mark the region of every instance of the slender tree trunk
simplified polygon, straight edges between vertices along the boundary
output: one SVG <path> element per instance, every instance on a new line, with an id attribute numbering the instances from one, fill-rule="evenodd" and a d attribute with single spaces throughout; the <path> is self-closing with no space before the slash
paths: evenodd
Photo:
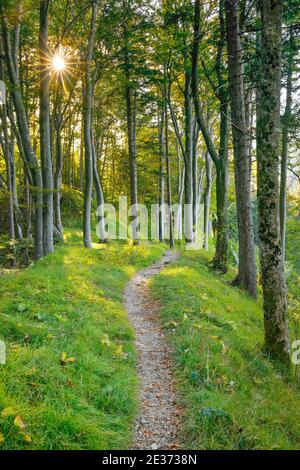
<path id="1" fill-rule="evenodd" d="M 57 229 L 61 235 L 61 238 L 63 238 L 63 228 L 61 214 L 61 197 L 62 183 L 63 161 L 62 151 L 61 130 L 61 126 L 57 124 L 55 131 L 56 136 L 55 139 L 56 166 L 55 171 L 55 185 L 54 203 L 55 221 Z"/>
<path id="2" fill-rule="evenodd" d="M 198 198 L 199 200 L 198 187 L 199 183 L 198 178 L 198 147 L 199 129 L 196 118 L 194 119 L 193 128 L 193 151 L 192 149 L 193 155 L 193 210 L 193 225 L 195 234 L 197 230 L 198 208 Z"/>
<path id="3" fill-rule="evenodd" d="M 86 248 L 92 248 L 91 225 L 91 205 L 92 195 L 93 173 L 93 153 L 91 135 L 92 137 L 92 116 L 93 88 L 91 74 L 91 66 L 93 55 L 95 41 L 98 5 L 97 1 L 92 3 L 92 14 L 90 31 L 87 50 L 85 60 L 84 97 L 83 95 L 83 120 L 84 132 L 85 154 L 85 175 L 84 198 L 83 225 L 83 243 Z"/>
<path id="4" fill-rule="evenodd" d="M 293 69 L 293 61 L 294 57 L 293 52 L 293 46 L 292 31 L 290 34 L 290 45 L 291 49 L 288 60 L 287 84 L 286 87 L 286 103 L 282 128 L 282 143 L 281 166 L 280 191 L 280 225 L 282 248 L 282 253 L 283 261 L 285 261 L 286 233 L 286 220 L 287 206 L 286 202 L 287 190 L 287 172 L 289 148 L 289 128 L 292 109 Z"/>
<path id="5" fill-rule="evenodd" d="M 228 120 L 228 107 L 227 96 L 224 96 L 220 105 L 220 135 L 219 158 L 216 167 L 216 197 L 217 219 L 217 227 L 216 250 L 213 262 L 214 268 L 225 273 L 228 268 L 229 238 L 228 215 L 228 141 L 229 137 Z"/>
<path id="6" fill-rule="evenodd" d="M 207 151 L 205 156 L 206 178 L 206 183 L 204 197 L 204 239 L 203 248 L 207 251 L 208 251 L 209 245 L 209 225 L 210 203 L 211 198 L 212 180 L 212 162 L 210 156 L 208 152 Z"/>
<path id="7" fill-rule="evenodd" d="M 128 146 L 129 160 L 130 182 L 130 197 L 132 213 L 131 215 L 132 237 L 134 245 L 139 245 L 138 220 L 138 188 L 137 183 L 136 140 L 136 94 L 131 83 L 129 58 L 128 41 L 128 31 L 125 19 L 124 34 L 125 47 L 124 50 L 125 80 L 126 80 L 125 87 L 127 121 L 127 130 Z"/>
<path id="8" fill-rule="evenodd" d="M 193 218 L 193 118 L 192 105 L 191 82 L 191 75 L 187 70 L 185 73 L 185 155 L 185 225 L 185 237 L 186 243 L 191 243 L 194 241 Z"/>
<path id="9" fill-rule="evenodd" d="M 8 204 L 8 217 L 9 237 L 12 241 L 15 239 L 14 213 L 13 195 L 12 180 L 12 173 L 11 150 L 10 146 L 8 128 L 7 109 L 7 105 L 5 102 L 1 107 L 1 116 L 3 135 L 3 146 L 4 156 L 6 167 L 7 190 Z M 0 79 L 4 82 L 4 66 L 2 58 L 1 61 Z M 2 47 L 1 50 L 2 53 Z"/>
<path id="10" fill-rule="evenodd" d="M 213 263 L 214 268 L 224 272 L 228 270 L 228 255 L 229 239 L 227 210 L 228 200 L 228 105 L 227 90 L 222 71 L 222 57 L 225 39 L 224 9 L 223 0 L 220 0 L 219 5 L 220 31 L 220 40 L 218 46 L 218 54 L 216 66 L 216 70 L 218 78 L 218 86 L 219 92 L 218 97 L 220 101 L 220 142 L 219 151 L 216 150 L 207 127 L 205 121 L 199 98 L 199 85 L 198 70 L 200 37 L 201 33 L 200 28 L 200 22 L 201 0 L 195 0 L 194 31 L 194 35 L 192 53 L 192 91 L 196 118 L 208 151 L 215 165 L 217 177 L 216 188 L 217 216 L 217 236 L 216 251 Z"/>
<path id="11" fill-rule="evenodd" d="M 164 99 L 165 129 L 165 155 L 167 178 L 167 199 L 169 210 L 169 241 L 170 247 L 172 250 L 175 246 L 174 237 L 174 225 L 172 207 L 172 197 L 171 174 L 170 160 L 169 149 L 169 125 L 168 110 L 167 95 L 167 91 L 165 87 Z"/>
<path id="12" fill-rule="evenodd" d="M 18 198 L 17 183 L 16 171 L 15 156 L 15 132 L 14 127 L 11 123 L 10 142 L 10 148 L 11 170 L 11 182 L 12 192 L 14 211 L 14 216 L 15 228 L 16 236 L 19 240 L 23 238 L 22 226 L 22 222 L 23 218 L 20 210 Z M 12 117 L 13 109 L 13 104 L 11 101 L 9 107 L 9 119 L 12 124 L 13 121 L 13 115 Z"/>
<path id="13" fill-rule="evenodd" d="M 33 188 L 35 208 L 35 259 L 40 259 L 43 255 L 43 183 L 41 170 L 38 161 L 31 145 L 28 123 L 23 101 L 20 83 L 16 63 L 13 58 L 10 36 L 10 34 L 4 12 L 3 4 L 0 2 L 0 9 L 2 32 L 4 42 L 5 56 L 7 67 L 12 88 L 11 92 L 17 118 L 17 124 L 28 172 L 30 172 Z"/>
<path id="14" fill-rule="evenodd" d="M 40 60 L 40 123 L 40 148 L 42 168 L 44 193 L 43 194 L 43 249 L 44 255 L 54 252 L 53 235 L 53 174 L 52 169 L 51 146 L 50 121 L 50 100 L 49 96 L 50 76 L 48 61 L 49 54 L 48 45 L 48 27 L 49 7 L 52 0 L 40 0 L 40 29 L 39 38 Z"/>
<path id="15" fill-rule="evenodd" d="M 261 65 L 259 87 L 259 99 L 257 113 L 257 149 L 258 171 L 258 202 L 261 271 L 264 303 L 265 341 L 266 350 L 273 356 L 285 362 L 289 363 L 289 335 L 287 321 L 287 295 L 282 255 L 279 216 L 279 189 L 278 158 L 280 151 L 280 107 L 281 73 L 282 23 L 282 0 L 260 0 L 261 17 L 262 21 L 261 46 Z"/>
<path id="16" fill-rule="evenodd" d="M 159 212 L 159 238 L 160 242 L 164 242 L 164 235 L 165 229 L 164 231 L 165 215 L 165 170 L 164 172 L 165 164 L 165 140 L 164 136 L 165 128 L 164 115 L 165 117 L 164 109 L 162 109 L 160 113 L 159 126 L 159 147 L 160 151 L 159 160 Z"/>
<path id="17" fill-rule="evenodd" d="M 93 124 L 92 125 L 92 133 L 91 137 L 92 143 L 93 165 L 93 178 L 97 201 L 98 208 L 97 212 L 98 216 L 98 228 L 97 232 L 99 237 L 99 241 L 104 244 L 108 242 L 105 229 L 105 225 L 104 202 L 105 204 L 104 198 L 103 191 L 99 175 L 98 169 L 96 149 L 95 145 L 93 129 Z M 93 119 L 92 122 L 93 123 Z"/>
<path id="18" fill-rule="evenodd" d="M 249 172 L 249 148 L 248 135 L 246 121 L 244 88 L 243 77 L 243 62 L 242 47 L 240 37 L 237 0 L 225 0 L 228 59 L 232 126 L 234 150 L 235 185 L 236 193 L 238 226 L 239 238 L 239 260 L 238 275 L 233 284 L 243 287 L 252 297 L 256 297 L 257 288 L 256 263 L 254 237 L 251 203 L 251 180 Z"/>

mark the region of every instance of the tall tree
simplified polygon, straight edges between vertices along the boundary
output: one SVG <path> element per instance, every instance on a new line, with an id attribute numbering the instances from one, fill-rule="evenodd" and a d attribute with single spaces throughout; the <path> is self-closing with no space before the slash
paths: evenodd
<path id="1" fill-rule="evenodd" d="M 287 63 L 286 86 L 286 101 L 284 114 L 282 122 L 282 140 L 281 163 L 280 190 L 280 224 L 282 248 L 282 253 L 283 261 L 285 260 L 286 234 L 287 198 L 287 175 L 289 155 L 289 137 L 292 114 L 293 94 L 293 82 L 294 60 L 297 49 L 296 49 L 293 30 L 291 28 L 289 34 L 289 39 Z"/>
<path id="2" fill-rule="evenodd" d="M 136 129 L 137 95 L 131 75 L 132 65 L 130 59 L 130 31 L 129 26 L 132 13 L 128 0 L 123 0 L 123 42 L 125 82 L 126 117 L 127 119 L 127 134 L 129 161 L 130 183 L 130 198 L 132 214 L 131 215 L 132 238 L 135 245 L 139 245 L 138 220 L 138 189 L 137 164 Z"/>
<path id="3" fill-rule="evenodd" d="M 238 285 L 247 290 L 252 297 L 256 297 L 257 288 L 256 262 L 253 225 L 251 202 L 251 180 L 249 160 L 249 137 L 246 118 L 245 99 L 243 72 L 243 54 L 240 36 L 240 27 L 238 11 L 238 0 L 225 0 L 227 45 L 228 53 L 228 60 L 229 82 L 234 153 L 235 184 L 236 194 L 238 227 L 239 239 L 239 257 L 238 274 L 234 284 Z"/>
<path id="4" fill-rule="evenodd" d="M 216 88 L 219 101 L 220 118 L 219 149 L 216 148 L 211 137 L 204 115 L 199 96 L 199 49 L 201 38 L 201 0 L 195 0 L 194 25 L 194 35 L 192 53 L 192 91 L 196 118 L 208 151 L 214 163 L 216 170 L 216 192 L 217 214 L 217 236 L 216 251 L 213 263 L 215 268 L 223 272 L 227 272 L 228 266 L 229 232 L 228 227 L 228 123 L 228 93 L 223 70 L 222 61 L 225 42 L 224 5 L 224 0 L 219 0 L 220 39 L 217 48 L 216 70 L 218 83 Z"/>
<path id="5" fill-rule="evenodd" d="M 289 363 L 289 335 L 287 321 L 287 295 L 282 255 L 282 247 L 280 234 L 279 213 L 279 177 L 278 172 L 280 148 L 280 103 L 281 81 L 282 18 L 282 0 L 260 0 L 261 22 L 262 26 L 261 34 L 259 90 L 257 108 L 257 160 L 259 228 L 261 270 L 264 305 L 265 345 L 267 350 L 271 355 Z"/>
<path id="6" fill-rule="evenodd" d="M 50 99 L 49 95 L 50 77 L 48 38 L 49 8 L 51 0 L 40 0 L 40 24 L 39 39 L 40 61 L 40 113 L 39 117 L 40 121 L 40 149 L 43 178 L 43 246 L 44 256 L 54 251 L 53 237 L 53 177 L 51 147 L 50 122 Z"/>
<path id="7" fill-rule="evenodd" d="M 20 137 L 21 154 L 25 160 L 25 165 L 28 179 L 32 185 L 33 189 L 34 206 L 35 210 L 35 228 L 34 245 L 35 259 L 40 259 L 43 255 L 43 181 L 41 169 L 30 139 L 28 119 L 25 109 L 23 98 L 22 89 L 18 70 L 19 62 L 16 56 L 17 50 L 12 48 L 12 44 L 10 34 L 10 28 L 3 3 L 4 2 L 0 2 L 1 27 L 5 53 L 5 58 L 11 86 L 11 93 L 14 105 L 17 121 L 18 132 Z M 22 15 L 19 10 L 19 17 Z"/>
<path id="8" fill-rule="evenodd" d="M 83 121 L 84 133 L 85 155 L 85 175 L 84 198 L 83 225 L 83 243 L 86 248 L 92 248 L 91 225 L 91 204 L 92 196 L 93 174 L 93 157 L 92 134 L 92 114 L 93 92 L 92 74 L 91 70 L 95 41 L 97 21 L 98 3 L 97 0 L 92 2 L 92 14 L 87 48 L 85 58 L 85 64 L 83 90 Z"/>

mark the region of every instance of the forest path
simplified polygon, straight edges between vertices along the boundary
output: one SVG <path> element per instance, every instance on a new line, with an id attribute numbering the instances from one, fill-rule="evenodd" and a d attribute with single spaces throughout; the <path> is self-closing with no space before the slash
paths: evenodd
<path id="1" fill-rule="evenodd" d="M 171 357 L 171 353 L 158 317 L 159 303 L 152 298 L 149 289 L 149 279 L 160 272 L 164 267 L 178 257 L 178 253 L 168 251 L 161 260 L 150 267 L 144 269 L 135 276 L 128 285 L 124 294 L 124 303 L 136 334 L 136 346 L 138 354 L 137 368 L 140 385 L 140 411 L 134 427 L 134 437 L 132 449 L 154 450 L 159 449 L 164 450 L 177 449 L 179 445 L 178 438 L 178 433 L 180 422 L 180 409 L 177 403 L 174 388 L 174 367 Z"/>

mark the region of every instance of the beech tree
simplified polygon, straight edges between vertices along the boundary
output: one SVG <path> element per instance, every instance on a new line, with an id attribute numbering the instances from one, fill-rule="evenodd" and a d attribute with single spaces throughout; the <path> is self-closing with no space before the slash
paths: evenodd
<path id="1" fill-rule="evenodd" d="M 278 173 L 280 149 L 280 101 L 281 79 L 282 23 L 282 0 L 260 0 L 261 22 L 261 34 L 259 90 L 257 108 L 257 132 L 258 190 L 259 229 L 261 269 L 264 305 L 265 345 L 267 350 L 271 355 L 289 363 L 289 335 L 287 321 L 287 295 L 283 263 L 279 218 L 279 177 Z"/>

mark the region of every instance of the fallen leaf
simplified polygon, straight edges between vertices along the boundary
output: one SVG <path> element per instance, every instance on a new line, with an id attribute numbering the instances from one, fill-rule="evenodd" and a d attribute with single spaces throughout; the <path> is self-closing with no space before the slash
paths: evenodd
<path id="1" fill-rule="evenodd" d="M 3 434 L 1 432 L 0 435 L 0 444 L 6 441 L 5 440 L 5 439 Z"/>
<path id="2" fill-rule="evenodd" d="M 20 429 L 22 431 L 26 428 L 26 424 L 25 423 L 21 417 L 20 415 L 17 415 L 14 421 L 14 425 Z"/>
<path id="3" fill-rule="evenodd" d="M 62 366 L 63 366 L 69 363 L 74 363 L 76 362 L 76 358 L 74 357 L 70 357 L 68 358 L 66 353 L 64 351 L 61 355 L 60 362 Z"/>
<path id="4" fill-rule="evenodd" d="M 32 439 L 30 435 L 29 434 L 25 434 L 24 437 L 24 441 L 27 443 L 31 443 L 32 441 Z"/>
<path id="5" fill-rule="evenodd" d="M 101 340 L 101 343 L 102 345 L 111 346 L 111 342 L 107 334 L 103 335 L 103 336 Z"/>

